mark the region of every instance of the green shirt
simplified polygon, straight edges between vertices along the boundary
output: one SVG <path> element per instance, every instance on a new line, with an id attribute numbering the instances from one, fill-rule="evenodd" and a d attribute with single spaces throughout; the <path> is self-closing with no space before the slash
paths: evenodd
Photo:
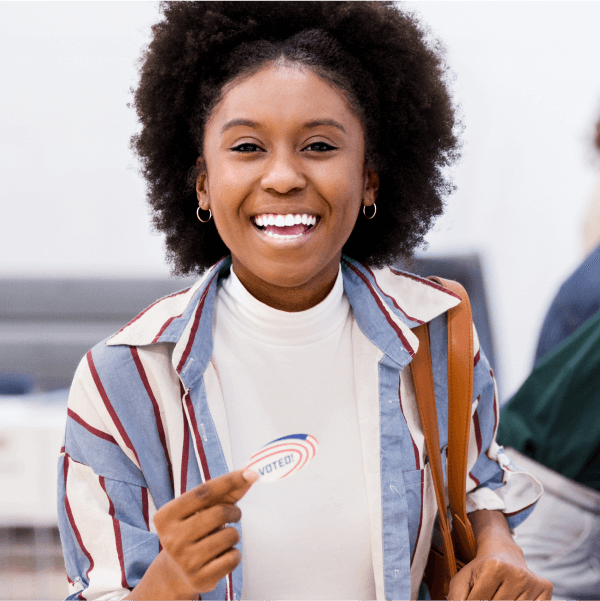
<path id="1" fill-rule="evenodd" d="M 569 478 L 600 491 L 600 312 L 598 312 L 552 351 L 539 363 L 516 394 L 502 411 L 497 438 L 500 444 L 511 447 Z"/>

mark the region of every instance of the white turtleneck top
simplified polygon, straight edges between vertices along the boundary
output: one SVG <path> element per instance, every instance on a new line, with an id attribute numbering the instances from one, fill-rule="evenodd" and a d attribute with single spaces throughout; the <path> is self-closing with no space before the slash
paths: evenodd
<path id="1" fill-rule="evenodd" d="M 372 565 L 368 507 L 354 384 L 351 330 L 351 308 L 343 290 L 341 269 L 330 294 L 314 308 L 300 312 L 279 311 L 260 302 L 246 290 L 232 270 L 218 289 L 214 327 L 213 358 L 218 370 L 223 391 L 234 469 L 243 468 L 251 455 L 268 442 L 285 435 L 301 433 L 315 435 L 319 444 L 317 455 L 304 469 L 287 479 L 271 483 L 256 483 L 239 503 L 242 513 L 243 569 L 242 599 L 374 599 L 376 595 Z"/>

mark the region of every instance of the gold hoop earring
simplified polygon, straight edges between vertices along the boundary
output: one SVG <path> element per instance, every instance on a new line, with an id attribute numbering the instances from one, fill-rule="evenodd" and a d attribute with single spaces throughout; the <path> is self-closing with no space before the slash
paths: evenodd
<path id="1" fill-rule="evenodd" d="M 373 213 L 369 218 L 366 213 L 366 205 L 363 205 L 363 213 L 366 218 L 366 219 L 370 220 L 374 218 L 376 214 L 377 208 L 376 210 L 376 205 L 374 202 L 372 206 L 373 208 Z"/>
<path id="2" fill-rule="evenodd" d="M 208 209 L 209 214 L 208 219 L 204 220 L 200 217 L 199 210 L 200 212 L 200 207 L 198 207 L 196 213 L 198 220 L 203 223 L 206 223 L 210 221 L 212 217 L 212 213 L 210 209 Z"/>

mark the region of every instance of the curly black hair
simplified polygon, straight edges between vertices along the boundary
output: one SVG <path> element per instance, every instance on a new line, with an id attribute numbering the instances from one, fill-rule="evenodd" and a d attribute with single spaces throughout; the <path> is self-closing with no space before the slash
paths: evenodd
<path id="1" fill-rule="evenodd" d="M 154 226 L 166 235 L 167 257 L 177 275 L 199 273 L 228 253 L 213 223 L 201 224 L 196 218 L 197 200 L 194 185 L 198 172 L 195 161 L 202 153 L 204 126 L 226 85 L 280 58 L 305 65 L 340 88 L 361 120 L 365 131 L 366 160 L 380 177 L 376 220 L 359 219 L 343 251 L 354 259 L 375 267 L 392 264 L 400 257 L 408 257 L 422 242 L 435 217 L 442 214 L 444 199 L 454 188 L 443 169 L 458 158 L 460 147 L 455 111 L 448 89 L 448 72 L 441 43 L 432 40 L 418 18 L 388 1 L 276 2 L 161 2 L 162 20 L 153 26 L 153 39 L 140 58 L 140 83 L 134 94 L 134 105 L 143 129 L 132 137 L 132 149 L 138 155 L 146 182 Z"/>

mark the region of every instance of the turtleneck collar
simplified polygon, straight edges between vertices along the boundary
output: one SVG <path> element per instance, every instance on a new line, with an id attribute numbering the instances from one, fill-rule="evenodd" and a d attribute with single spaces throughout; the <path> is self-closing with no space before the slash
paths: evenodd
<path id="1" fill-rule="evenodd" d="M 283 346 L 301 346 L 321 341 L 343 326 L 350 310 L 350 305 L 344 293 L 342 273 L 340 267 L 334 286 L 326 298 L 317 305 L 307 310 L 298 312 L 286 312 L 271 307 L 258 300 L 249 293 L 231 267 L 230 276 L 221 281 L 218 296 L 218 303 L 224 305 L 223 309 L 235 323 L 237 328 L 255 339 L 268 344 Z"/>

